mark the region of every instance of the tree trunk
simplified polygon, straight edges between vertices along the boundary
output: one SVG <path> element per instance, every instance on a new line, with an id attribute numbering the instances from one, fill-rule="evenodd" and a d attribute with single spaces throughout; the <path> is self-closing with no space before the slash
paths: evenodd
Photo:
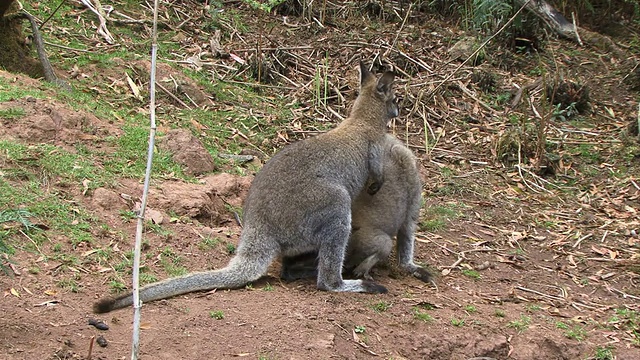
<path id="1" fill-rule="evenodd" d="M 14 0 L 0 0 L 0 66 L 9 71 L 23 73 L 35 78 L 44 76 L 43 66 L 31 55 L 32 51 L 25 41 L 25 37 L 23 30 L 24 17 L 19 12 L 17 4 Z"/>
<path id="2" fill-rule="evenodd" d="M 0 19 L 1 19 L 14 1 L 15 0 L 0 0 Z"/>

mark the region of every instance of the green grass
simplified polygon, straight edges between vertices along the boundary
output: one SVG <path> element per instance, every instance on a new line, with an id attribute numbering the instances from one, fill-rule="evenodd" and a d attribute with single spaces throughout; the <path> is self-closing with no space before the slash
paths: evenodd
<path id="1" fill-rule="evenodd" d="M 462 272 L 462 274 L 475 280 L 477 280 L 481 278 L 481 276 L 478 271 L 469 269 L 463 269 Z"/>
<path id="2" fill-rule="evenodd" d="M 217 320 L 221 320 L 225 318 L 224 313 L 222 310 L 217 310 L 215 311 L 210 311 L 209 314 L 210 317 Z"/>
<path id="3" fill-rule="evenodd" d="M 59 281 L 57 282 L 58 286 L 65 290 L 75 293 L 79 292 L 81 288 L 81 286 L 75 278 L 66 278 Z"/>
<path id="4" fill-rule="evenodd" d="M 9 238 L 16 235 L 21 231 L 29 232 L 29 230 L 35 228 L 28 218 L 32 215 L 27 211 L 20 209 L 13 210 L 9 209 L 0 211 L 0 255 L 5 255 L 0 258 L 0 270 L 6 274 L 10 274 L 8 270 L 7 263 L 9 256 L 14 254 L 14 249 L 8 242 Z M 19 227 L 11 226 L 11 223 L 16 223 L 20 225 Z"/>
<path id="5" fill-rule="evenodd" d="M 425 210 L 423 220 L 420 224 L 420 229 L 427 231 L 436 231 L 444 229 L 448 221 L 454 220 L 462 216 L 460 209 L 464 207 L 464 205 L 454 203 L 449 204 L 429 206 Z"/>
<path id="6" fill-rule="evenodd" d="M 478 311 L 476 307 L 472 305 L 466 305 L 464 308 L 466 312 L 470 313 L 476 313 Z"/>
<path id="7" fill-rule="evenodd" d="M 26 113 L 24 109 L 20 107 L 15 107 L 17 108 L 0 109 L 0 118 L 9 119 L 15 119 L 23 117 L 27 114 Z"/>
<path id="8" fill-rule="evenodd" d="M 615 314 L 607 320 L 607 327 L 616 330 L 622 330 L 627 332 L 633 335 L 633 344 L 640 347 L 640 315 L 637 311 L 624 308 L 619 308 L 615 310 Z"/>
<path id="9" fill-rule="evenodd" d="M 236 250 L 236 245 L 232 243 L 227 243 L 225 247 L 228 254 L 231 255 L 235 254 Z"/>
<path id="10" fill-rule="evenodd" d="M 433 317 L 425 311 L 422 310 L 418 307 L 413 307 L 412 311 L 414 319 L 425 322 L 431 322 L 433 321 Z"/>
<path id="11" fill-rule="evenodd" d="M 167 274 L 171 277 L 175 277 L 183 275 L 189 272 L 185 267 L 181 265 L 183 260 L 173 249 L 167 246 L 161 251 L 160 256 L 160 262 L 164 269 Z"/>
<path id="12" fill-rule="evenodd" d="M 573 326 L 565 331 L 564 334 L 567 338 L 573 339 L 578 341 L 582 341 L 586 338 L 587 334 L 587 332 L 584 327 L 580 326 Z"/>
<path id="13" fill-rule="evenodd" d="M 391 304 L 383 300 L 377 302 L 372 304 L 371 307 L 374 311 L 379 313 L 387 311 L 391 306 Z"/>
<path id="14" fill-rule="evenodd" d="M 144 272 L 140 272 L 139 277 L 140 275 L 140 284 L 143 285 L 156 282 L 158 281 L 158 278 L 155 276 L 151 274 Z M 146 268 L 142 268 L 141 271 L 145 269 Z"/>
<path id="15" fill-rule="evenodd" d="M 531 318 L 528 316 L 521 315 L 520 319 L 511 321 L 506 325 L 508 326 L 506 327 L 515 329 L 518 333 L 520 333 L 524 332 L 528 328 L 531 323 Z"/>
<path id="16" fill-rule="evenodd" d="M 214 248 L 221 242 L 219 238 L 204 237 L 198 244 L 198 248 L 202 251 L 204 251 L 209 250 Z"/>
<path id="17" fill-rule="evenodd" d="M 0 78 L 0 102 L 6 102 L 12 100 L 25 98 L 30 96 L 36 98 L 44 98 L 46 97 L 45 93 L 41 90 L 32 89 L 32 88 L 27 89 L 20 87 L 16 86 L 4 78 Z"/>
<path id="18" fill-rule="evenodd" d="M 541 310 L 541 306 L 536 304 L 530 304 L 526 306 L 526 311 L 530 313 L 536 312 Z"/>
<path id="19" fill-rule="evenodd" d="M 124 291 L 125 289 L 126 291 L 126 286 L 122 281 L 113 279 L 115 280 L 111 280 L 108 282 L 109 288 L 110 288 L 112 293 L 119 293 Z"/>
<path id="20" fill-rule="evenodd" d="M 462 327 L 464 326 L 466 322 L 464 319 L 452 318 L 450 321 L 452 325 L 458 327 Z"/>
<path id="21" fill-rule="evenodd" d="M 145 228 L 151 232 L 156 234 L 163 238 L 167 239 L 171 238 L 174 234 L 175 233 L 171 230 L 164 228 L 162 225 L 156 224 L 150 221 L 146 221 L 145 224 Z"/>
<path id="22" fill-rule="evenodd" d="M 593 358 L 595 360 L 614 360 L 615 358 L 614 353 L 613 355 L 612 347 L 606 346 L 608 347 L 597 347 Z"/>
<path id="23" fill-rule="evenodd" d="M 69 239 L 74 248 L 81 243 L 93 243 L 92 227 L 96 224 L 96 219 L 73 201 L 66 193 L 52 189 L 48 189 L 38 182 L 30 182 L 17 187 L 0 177 L 0 191 L 3 195 L 0 199 L 0 208 L 13 209 L 23 208 L 34 216 L 34 220 L 45 225 L 50 229 L 46 235 L 50 237 L 57 232 Z M 33 232 L 31 238 L 35 243 L 22 242 L 20 246 L 27 249 L 34 245 L 41 245 L 47 238 L 43 232 Z"/>

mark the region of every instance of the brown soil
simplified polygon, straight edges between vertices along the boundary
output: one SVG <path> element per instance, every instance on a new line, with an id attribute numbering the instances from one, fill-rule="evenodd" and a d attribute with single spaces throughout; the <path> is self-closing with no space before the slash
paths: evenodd
<path id="1" fill-rule="evenodd" d="M 488 110 L 461 90 L 462 81 L 454 80 L 419 109 L 409 103 L 418 97 L 407 85 L 421 81 L 418 65 L 392 52 L 392 61 L 404 62 L 406 71 L 416 76 L 406 80 L 405 122 L 394 125 L 399 137 L 407 136 L 422 164 L 425 183 L 425 212 L 420 220 L 436 217 L 426 210 L 440 205 L 455 208 L 460 212 L 436 229 L 418 231 L 415 258 L 438 272 L 435 288 L 397 271 L 391 266 L 377 269 L 373 277 L 390 290 L 386 295 L 318 292 L 312 280 L 283 283 L 278 279 L 279 265 L 275 263 L 268 276 L 244 289 L 191 294 L 144 305 L 142 314 L 141 359 L 367 359 L 584 359 L 594 356 L 596 348 L 610 347 L 618 359 L 640 359 L 639 336 L 622 320 L 613 321 L 617 309 L 640 311 L 639 271 L 639 157 L 624 162 L 618 157 L 626 146 L 622 142 L 627 123 L 635 116 L 637 95 L 618 85 L 620 78 L 611 64 L 599 60 L 583 66 L 581 59 L 597 56 L 585 50 L 574 58 L 559 54 L 561 64 L 589 81 L 592 90 L 591 137 L 572 131 L 577 129 L 568 123 L 553 122 L 547 139 L 565 138 L 556 151 L 571 154 L 559 163 L 556 178 L 547 178 L 563 187 L 538 188 L 546 179 L 499 163 L 495 145 L 505 132 L 506 116 Z M 20 251 L 12 256 L 16 277 L 0 275 L 0 286 L 4 292 L 0 307 L 0 359 L 86 359 L 93 338 L 101 335 L 109 342 L 107 347 L 92 346 L 93 359 L 122 359 L 130 357 L 132 310 L 121 310 L 98 318 L 91 313 L 92 302 L 109 293 L 108 282 L 115 269 L 90 260 L 93 249 L 110 249 L 121 258 L 133 245 L 135 222 L 123 220 L 119 210 L 135 210 L 142 187 L 138 180 L 122 179 L 113 187 L 84 192 L 81 184 L 63 189 L 70 199 L 122 234 L 105 234 L 95 229 L 95 244 L 63 249 L 83 260 L 81 266 L 69 267 L 50 259 L 51 248 L 41 247 L 42 254 Z M 148 254 L 170 245 L 180 255 L 189 271 L 223 268 L 231 257 L 224 244 L 235 244 L 242 229 L 230 209 L 239 207 L 253 177 L 208 173 L 196 184 L 160 179 L 152 185 L 148 215 L 171 234 L 145 233 Z M 106 134 L 117 135 L 122 132 L 118 125 L 51 99 L 42 100 L 28 97 L 0 103 L 0 110 L 20 106 L 27 115 L 18 119 L 2 119 L 0 139 L 17 139 L 27 144 L 47 142 L 72 151 L 77 142 L 110 153 L 101 140 Z M 254 26 L 262 17 L 279 22 L 270 35 L 288 45 L 320 44 L 333 50 L 337 59 L 346 61 L 340 31 L 301 27 L 294 40 L 278 15 L 268 15 L 242 8 L 247 22 Z M 427 24 L 420 30 L 417 22 L 409 25 L 420 35 L 424 46 L 402 45 L 411 59 L 432 59 L 421 54 L 430 51 L 443 57 L 427 62 L 431 67 L 444 66 L 447 44 Z M 571 142 L 594 144 L 601 160 L 588 164 L 567 148 Z M 433 150 L 424 152 L 423 115 L 435 131 L 444 134 Z M 491 69 L 504 77 L 498 83 L 532 83 L 536 78 Z M 332 72 L 339 84 L 354 83 L 355 73 L 347 66 Z M 27 87 L 39 87 L 38 81 L 0 71 L 0 76 Z M 400 22 L 386 24 L 373 35 L 392 41 Z M 81 286 L 77 293 L 62 289 L 58 283 L 73 274 Z M 166 278 L 158 257 L 144 260 L 151 273 Z M 125 64 L 95 76 L 121 78 Z M 206 236 L 221 239 L 221 243 L 208 249 L 199 245 Z M 104 321 L 110 328 L 102 332 L 87 323 L 94 318 Z M 197 169 L 200 165 L 177 153 L 186 168 Z M 549 41 L 551 49 L 576 46 L 563 41 Z M 578 338 L 558 326 L 559 321 L 582 335 Z M 624 165 L 628 172 L 618 176 L 611 175 Z M 589 178 L 583 174 L 580 165 L 593 170 Z M 296 123 L 288 133 L 300 137 Z M 33 275 L 28 270 L 37 265 L 42 271 Z M 227 49 L 247 46 L 226 42 Z M 221 311 L 225 317 L 216 320 L 214 311 Z M 424 322 L 418 314 L 429 314 L 431 319 Z M 173 106 L 169 97 L 160 106 Z M 468 81 L 471 69 L 460 76 Z"/>

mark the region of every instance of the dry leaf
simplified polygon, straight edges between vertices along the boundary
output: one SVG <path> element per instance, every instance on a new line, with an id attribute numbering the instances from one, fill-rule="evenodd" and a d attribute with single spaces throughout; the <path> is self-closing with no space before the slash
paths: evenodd
<path id="1" fill-rule="evenodd" d="M 89 189 L 89 185 L 91 182 L 90 180 L 86 179 L 82 180 L 83 190 L 82 194 L 85 195 Z"/>
<path id="2" fill-rule="evenodd" d="M 136 99 L 142 100 L 142 96 L 141 96 L 139 88 L 135 83 L 130 77 L 127 73 L 125 73 L 127 82 L 133 93 Z"/>
<path id="3" fill-rule="evenodd" d="M 17 297 L 21 297 L 18 291 L 13 288 L 11 288 L 10 291 L 11 294 Z"/>

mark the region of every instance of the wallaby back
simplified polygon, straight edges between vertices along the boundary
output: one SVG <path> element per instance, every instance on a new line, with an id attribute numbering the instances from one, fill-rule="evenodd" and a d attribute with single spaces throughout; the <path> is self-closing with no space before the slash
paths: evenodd
<path id="1" fill-rule="evenodd" d="M 195 291 L 240 287 L 263 276 L 274 259 L 280 255 L 291 256 L 313 251 L 318 252 L 318 288 L 331 291 L 372 292 L 386 292 L 385 288 L 372 282 L 357 280 L 343 280 L 341 272 L 346 248 L 351 229 L 351 205 L 356 196 L 365 188 L 372 193 L 384 186 L 383 169 L 384 143 L 387 121 L 399 113 L 392 88 L 393 74 L 385 73 L 378 79 L 361 63 L 360 91 L 349 116 L 336 128 L 324 134 L 286 146 L 264 165 L 253 181 L 244 204 L 244 226 L 235 256 L 227 267 L 217 270 L 189 274 L 147 285 L 140 289 L 140 299 L 144 302 L 166 298 Z M 131 293 L 114 298 L 103 299 L 94 305 L 94 311 L 100 313 L 132 305 Z"/>

